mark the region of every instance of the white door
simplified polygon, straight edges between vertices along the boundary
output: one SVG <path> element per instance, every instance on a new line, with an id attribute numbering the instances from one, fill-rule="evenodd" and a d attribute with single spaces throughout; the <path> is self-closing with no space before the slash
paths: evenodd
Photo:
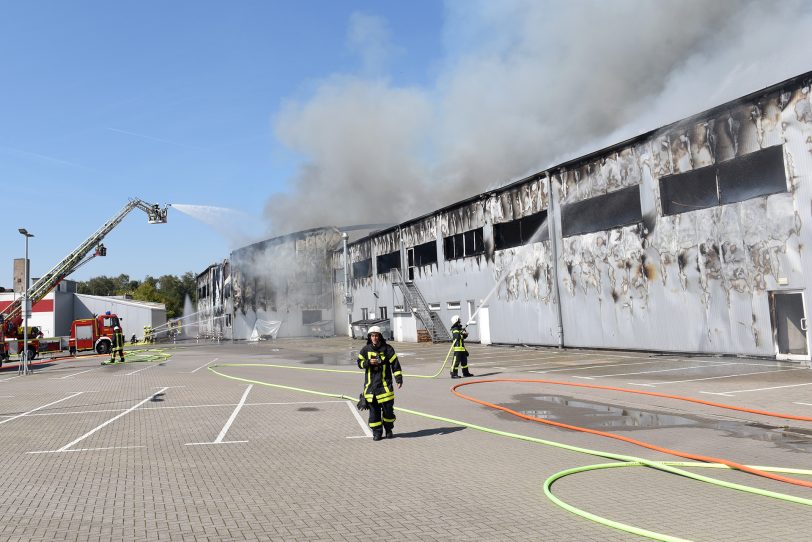
<path id="1" fill-rule="evenodd" d="M 774 343 L 776 347 L 776 358 L 786 360 L 797 361 L 810 360 L 807 331 L 807 320 L 805 313 L 804 297 L 802 292 L 772 291 L 770 295 L 770 308 L 773 331 Z"/>

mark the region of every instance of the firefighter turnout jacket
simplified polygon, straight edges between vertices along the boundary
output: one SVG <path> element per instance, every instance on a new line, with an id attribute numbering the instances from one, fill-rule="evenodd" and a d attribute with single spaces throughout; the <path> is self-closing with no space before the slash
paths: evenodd
<path id="1" fill-rule="evenodd" d="M 397 384 L 402 384 L 403 378 L 400 364 L 393 347 L 386 343 L 382 337 L 379 346 L 375 346 L 369 341 L 361 350 L 357 358 L 358 367 L 365 370 L 365 376 L 364 395 L 367 401 L 372 403 L 375 398 L 379 404 L 394 400 L 393 377 Z"/>
<path id="2" fill-rule="evenodd" d="M 467 353 L 464 342 L 468 335 L 467 331 L 465 330 L 460 322 L 456 322 L 451 328 L 453 340 L 453 351 Z"/>

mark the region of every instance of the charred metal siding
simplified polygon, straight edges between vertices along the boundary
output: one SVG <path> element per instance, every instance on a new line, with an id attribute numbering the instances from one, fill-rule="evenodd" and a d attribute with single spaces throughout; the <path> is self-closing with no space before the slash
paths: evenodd
<path id="1" fill-rule="evenodd" d="M 477 307 L 495 286 L 496 290 L 485 305 L 489 314 L 488 336 L 492 342 L 558 345 L 560 339 L 565 346 L 773 356 L 776 352 L 768 298 L 772 291 L 808 291 L 812 261 L 804 247 L 812 237 L 812 106 L 809 98 L 812 75 L 807 74 L 577 160 L 546 170 L 509 186 L 453 205 L 356 243 L 350 252 L 354 261 L 398 249 L 398 233 L 402 258 L 410 246 L 437 239 L 438 263 L 416 271 L 414 281 L 429 303 L 438 303 L 444 323 L 454 314 L 469 318 L 466 301 L 475 300 Z M 494 226 L 546 211 L 546 238 L 502 250 L 494 247 Z M 746 171 L 766 154 L 782 157 L 787 188 L 766 187 L 754 196 L 747 192 L 763 181 L 723 178 L 731 171 Z M 482 254 L 452 259 L 444 257 L 443 239 L 481 227 L 485 249 Z M 679 191 L 696 184 L 713 201 L 692 207 L 670 200 L 673 209 L 664 212 L 661 185 Z M 380 285 L 390 283 L 373 273 L 373 277 L 350 281 L 356 308 L 380 302 Z M 613 216 L 605 203 L 622 205 Z M 448 301 L 460 301 L 460 309 L 448 310 Z M 589 208 L 600 210 L 596 217 L 583 216 Z M 397 303 L 397 290 L 391 289 L 393 302 Z"/>
<path id="2" fill-rule="evenodd" d="M 332 228 L 319 228 L 272 239 L 251 245 L 231 253 L 232 277 L 234 288 L 234 338 L 245 339 L 249 337 L 257 320 L 282 322 L 278 337 L 307 336 L 314 334 L 312 329 L 303 322 L 304 311 L 320 311 L 322 320 L 332 320 L 334 312 L 333 303 L 333 290 L 330 261 L 333 257 L 333 252 L 340 244 L 340 233 Z"/>
<path id="3" fill-rule="evenodd" d="M 223 262 L 209 266 L 205 271 L 197 276 L 197 283 L 198 297 L 197 310 L 198 328 L 195 334 L 202 338 L 219 338 L 228 339 L 232 338 L 232 315 L 233 311 L 232 286 L 229 260 L 224 260 Z M 185 321 L 184 326 L 190 325 L 192 322 Z"/>

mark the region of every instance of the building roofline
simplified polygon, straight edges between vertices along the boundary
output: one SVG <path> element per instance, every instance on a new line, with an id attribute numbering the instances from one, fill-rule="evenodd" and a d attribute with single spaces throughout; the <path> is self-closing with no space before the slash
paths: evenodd
<path id="1" fill-rule="evenodd" d="M 89 294 L 80 294 L 76 293 L 72 295 L 82 298 L 89 298 L 97 300 L 114 301 L 114 302 L 129 305 L 154 309 L 161 309 L 166 310 L 165 304 L 161 303 L 144 301 L 127 299 L 111 296 L 101 296 Z"/>
<path id="2" fill-rule="evenodd" d="M 533 180 L 543 178 L 592 160 L 596 158 L 629 146 L 651 137 L 657 133 L 667 131 L 683 124 L 689 124 L 705 117 L 709 117 L 722 112 L 737 104 L 747 102 L 760 95 L 774 92 L 788 86 L 796 86 L 808 79 L 808 84 L 812 84 L 812 70 L 763 88 L 662 126 L 642 133 L 617 143 L 596 150 L 584 155 L 562 162 L 501 186 L 494 188 L 407 220 L 391 227 L 373 233 L 350 244 L 355 245 L 365 242 L 381 234 L 407 227 L 432 216 L 453 210 L 479 200 L 484 200 L 491 196 L 503 193 Z"/>

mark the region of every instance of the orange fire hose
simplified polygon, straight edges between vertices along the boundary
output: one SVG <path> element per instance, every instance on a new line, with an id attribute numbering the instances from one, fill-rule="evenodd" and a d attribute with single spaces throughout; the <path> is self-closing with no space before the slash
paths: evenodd
<path id="1" fill-rule="evenodd" d="M 719 408 L 747 412 L 766 416 L 812 422 L 812 417 L 792 415 L 765 411 L 712 402 L 688 397 L 636 390 L 616 387 L 538 379 L 483 379 L 463 382 L 455 385 L 451 388 L 452 393 L 464 399 L 492 408 L 503 411 L 520 418 L 549 425 L 610 438 L 622 441 L 663 453 L 703 462 L 723 464 L 733 469 L 782 482 L 812 488 L 812 482 L 775 474 L 734 462 L 726 459 L 689 453 L 658 446 L 647 442 L 611 433 L 543 419 L 521 413 L 514 410 L 465 395 L 457 391 L 458 388 L 469 385 L 488 383 L 510 382 L 517 383 L 537 383 L 608 390 L 643 395 L 647 395 L 703 404 Z"/>

